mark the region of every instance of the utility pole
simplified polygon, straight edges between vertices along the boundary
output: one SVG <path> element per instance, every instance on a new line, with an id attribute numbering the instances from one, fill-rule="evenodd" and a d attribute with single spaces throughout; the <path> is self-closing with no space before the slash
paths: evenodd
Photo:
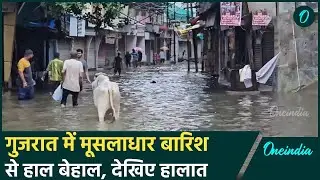
<path id="1" fill-rule="evenodd" d="M 167 7 L 166 9 L 167 13 L 167 32 L 168 34 L 170 24 L 169 23 L 170 19 L 169 18 L 169 2 L 166 3 Z M 167 45 L 169 49 L 169 56 L 170 54 L 169 58 L 169 62 L 171 59 L 170 55 L 171 56 L 171 38 L 168 40 L 170 40 L 169 44 L 168 42 Z"/>
<path id="2" fill-rule="evenodd" d="M 197 30 L 192 30 L 192 37 L 193 43 L 194 53 L 195 65 L 195 69 L 197 73 L 198 71 L 198 61 L 197 46 L 196 31 Z M 191 14 L 193 18 L 193 8 L 191 5 Z"/>
<path id="3" fill-rule="evenodd" d="M 173 37 L 174 43 L 174 65 L 176 62 L 176 34 L 175 31 L 173 35 L 175 36 Z M 173 17 L 175 21 L 176 17 L 175 6 L 175 1 L 173 5 L 174 5 L 174 17 Z"/>
<path id="4" fill-rule="evenodd" d="M 191 53 L 190 48 L 189 33 L 188 31 L 187 38 L 187 56 L 188 68 L 188 72 L 190 72 L 190 51 Z M 189 17 L 190 19 L 189 14 L 189 3 L 187 3 L 187 9 L 186 7 L 187 12 L 186 16 L 187 22 L 186 20 L 187 24 L 189 21 Z"/>

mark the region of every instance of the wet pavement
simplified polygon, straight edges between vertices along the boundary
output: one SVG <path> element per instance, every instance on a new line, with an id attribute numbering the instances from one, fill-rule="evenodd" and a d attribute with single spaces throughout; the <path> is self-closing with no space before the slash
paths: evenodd
<path id="1" fill-rule="evenodd" d="M 268 136 L 318 136 L 318 115 L 317 108 L 318 93 L 297 93 L 289 95 L 281 95 L 274 93 L 254 95 L 230 95 L 212 88 L 212 80 L 206 74 L 188 72 L 185 64 L 178 65 L 167 65 L 159 67 L 148 66 L 139 68 L 135 70 L 127 70 L 120 78 L 111 76 L 111 80 L 118 82 L 122 98 L 121 101 L 120 120 L 111 124 L 98 122 L 97 111 L 93 104 L 92 91 L 88 83 L 85 92 L 81 92 L 79 99 L 79 107 L 71 108 L 71 96 L 68 100 L 67 108 L 62 109 L 58 102 L 54 102 L 48 93 L 37 92 L 35 100 L 20 102 L 16 99 L 15 93 L 3 95 L 2 130 L 57 130 L 61 131 L 70 130 L 116 130 L 161 131 L 194 130 L 199 131 L 224 130 L 236 131 L 257 130 Z M 276 106 L 282 113 L 281 115 L 272 113 Z M 291 111 L 299 112 L 294 115 L 287 115 Z"/>

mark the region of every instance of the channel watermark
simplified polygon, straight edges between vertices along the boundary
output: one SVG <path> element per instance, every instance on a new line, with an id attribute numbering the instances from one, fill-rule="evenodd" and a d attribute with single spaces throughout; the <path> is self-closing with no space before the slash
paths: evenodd
<path id="1" fill-rule="evenodd" d="M 269 113 L 271 117 L 309 117 L 310 115 L 310 113 L 309 112 L 304 110 L 304 108 L 300 107 L 295 108 L 297 109 L 291 110 L 280 110 L 278 106 L 271 106 L 269 110 Z"/>

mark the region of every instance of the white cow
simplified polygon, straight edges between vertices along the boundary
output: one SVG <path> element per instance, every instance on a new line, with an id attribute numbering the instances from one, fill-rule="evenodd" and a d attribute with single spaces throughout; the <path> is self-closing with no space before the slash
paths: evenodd
<path id="1" fill-rule="evenodd" d="M 111 82 L 108 76 L 104 73 L 97 73 L 93 82 L 92 81 L 93 94 L 94 104 L 96 107 L 98 111 L 99 121 L 104 121 L 105 116 L 106 112 L 110 109 L 112 109 L 113 119 L 114 117 L 113 121 L 119 119 L 120 103 L 120 93 L 118 84 L 114 82 Z"/>

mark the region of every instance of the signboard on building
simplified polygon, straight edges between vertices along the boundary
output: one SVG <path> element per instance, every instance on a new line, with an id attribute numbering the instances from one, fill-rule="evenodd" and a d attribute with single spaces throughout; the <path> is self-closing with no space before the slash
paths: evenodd
<path id="1" fill-rule="evenodd" d="M 271 16 L 266 9 L 262 10 L 261 10 L 253 12 L 252 17 L 252 25 L 255 26 L 269 26 L 267 25 L 271 22 L 272 18 Z"/>
<path id="2" fill-rule="evenodd" d="M 137 31 L 137 36 L 142 37 L 146 36 L 145 35 L 145 29 L 143 28 L 138 28 Z"/>
<path id="3" fill-rule="evenodd" d="M 117 38 L 118 37 L 118 33 L 114 32 L 108 32 L 106 35 L 107 38 Z"/>
<path id="4" fill-rule="evenodd" d="M 85 29 L 86 21 L 84 20 L 79 19 L 73 16 L 70 16 L 70 23 L 69 36 L 78 37 L 84 37 L 85 35 Z"/>
<path id="5" fill-rule="evenodd" d="M 108 30 L 111 31 L 116 31 L 114 28 L 109 26 L 105 24 L 103 24 L 99 27 L 102 29 Z M 88 27 L 93 28 L 97 27 L 96 26 L 95 24 L 88 22 Z"/>
<path id="6" fill-rule="evenodd" d="M 105 43 L 108 44 L 115 44 L 115 39 L 117 38 L 110 37 L 106 37 L 105 39 Z"/>
<path id="7" fill-rule="evenodd" d="M 242 7 L 242 2 L 220 2 L 220 13 L 221 17 L 220 21 L 220 25 L 225 26 L 239 26 L 241 25 Z"/>

